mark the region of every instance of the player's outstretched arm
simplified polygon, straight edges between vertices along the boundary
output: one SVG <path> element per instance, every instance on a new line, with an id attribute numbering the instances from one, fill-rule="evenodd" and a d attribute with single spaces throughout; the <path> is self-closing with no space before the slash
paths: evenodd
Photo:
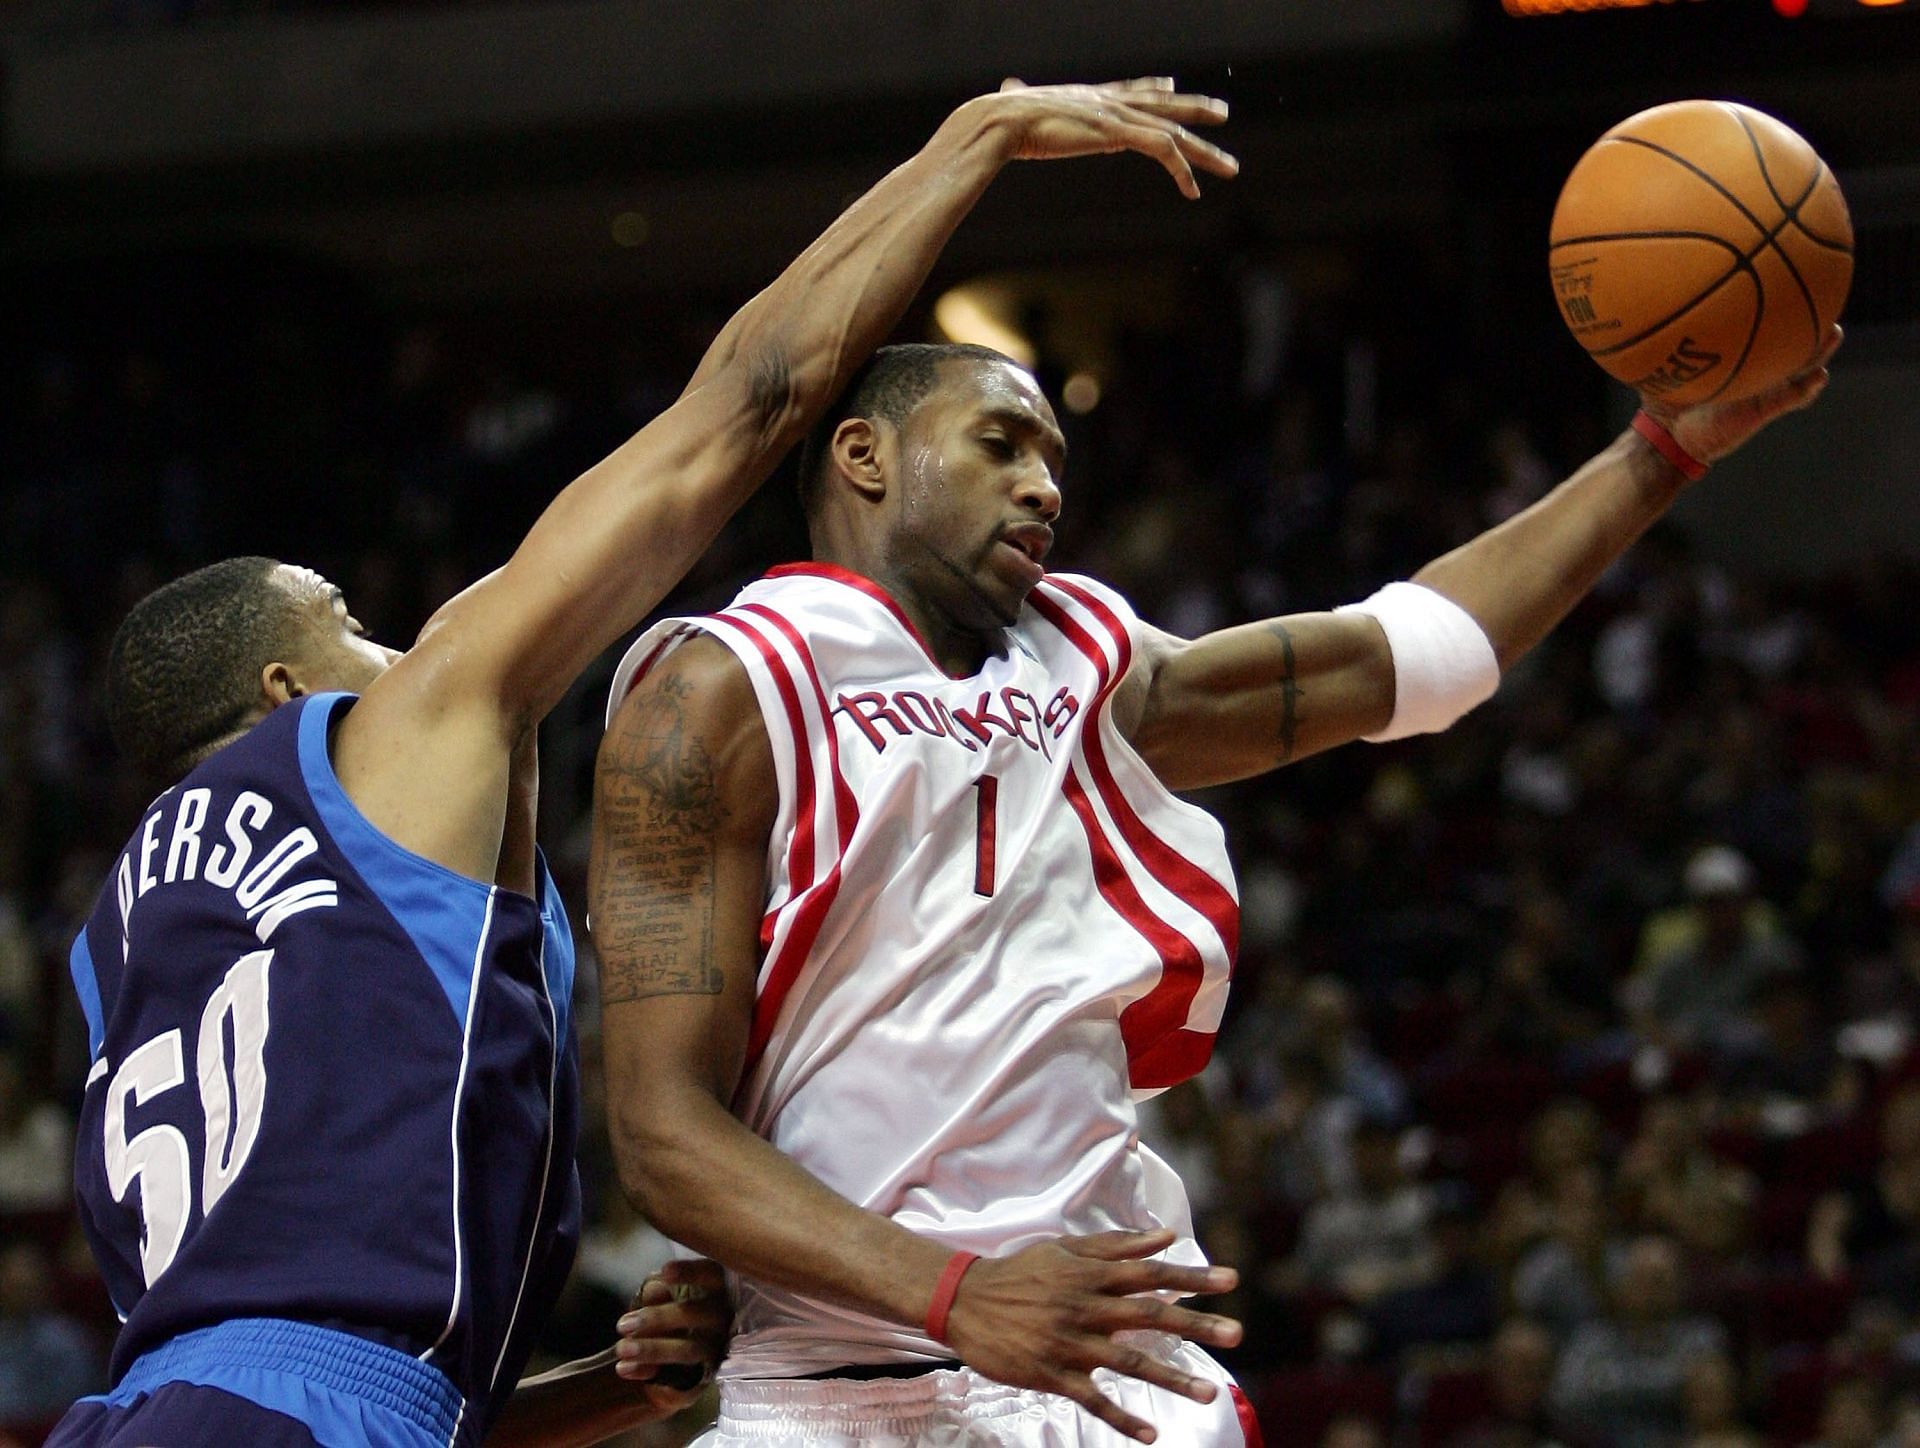
<path id="1" fill-rule="evenodd" d="M 376 824 L 404 845 L 470 875 L 491 878 L 500 837 L 497 803 L 507 750 L 548 711 L 587 663 L 652 609 L 898 320 L 951 233 L 1000 169 L 1012 161 L 1134 150 L 1158 160 L 1191 195 L 1195 168 L 1231 175 L 1235 163 L 1186 128 L 1224 120 L 1225 106 L 1209 98 L 1180 95 L 1158 80 L 1105 86 L 1041 87 L 983 96 L 958 108 L 923 150 L 862 197 L 721 332 L 689 388 L 667 411 L 559 494 L 508 562 L 449 602 L 429 621 L 412 650 L 368 691 L 334 738 L 335 762 L 348 792 Z"/>
<path id="2" fill-rule="evenodd" d="M 604 1351 L 519 1382 L 488 1437 L 489 1448 L 582 1448 L 692 1406 L 723 1357 L 732 1321 L 724 1274 L 716 1262 L 668 1262 L 634 1293 L 634 1308 L 620 1319 L 620 1339 Z M 679 1380 L 661 1372 L 671 1366 L 685 1373 Z"/>
<path id="3" fill-rule="evenodd" d="M 1401 736 L 1441 728 L 1492 692 L 1502 672 L 1557 625 L 1617 558 L 1675 503 L 1690 479 L 1653 441 L 1631 429 L 1533 506 L 1422 568 L 1412 580 L 1352 610 L 1301 615 L 1228 629 L 1190 642 L 1151 632 L 1115 705 L 1117 723 L 1163 780 L 1175 788 L 1195 788 L 1244 778 L 1354 739 Z M 1671 412 L 1649 398 L 1644 403 L 1685 457 L 1707 464 L 1731 453 L 1777 417 L 1812 404 L 1827 383 L 1826 364 L 1841 341 L 1837 327 L 1814 366 L 1773 390 L 1741 401 Z"/>
<path id="4" fill-rule="evenodd" d="M 715 1262 L 700 1260 L 674 1261 L 646 1280 L 620 1324 L 622 1334 L 614 1347 L 519 1382 L 487 1440 L 491 1448 L 587 1448 L 638 1425 L 673 1415 L 692 1405 L 724 1354 L 731 1318 L 723 1273 Z M 679 1368 L 685 1379 L 670 1379 L 662 1369 Z"/>
<path id="5" fill-rule="evenodd" d="M 729 652 L 711 639 L 694 639 L 665 658 L 621 705 L 601 749 L 597 768 L 590 915 L 600 966 L 609 1129 L 624 1191 L 661 1230 L 743 1275 L 905 1324 L 925 1324 L 949 1250 L 845 1199 L 738 1121 L 728 1109 L 744 1071 L 752 1018 L 768 842 L 779 795 L 773 760 L 751 684 Z M 1235 1280 L 1231 1271 L 1140 1260 L 1171 1245 L 1170 1232 L 1063 1239 L 975 1265 L 964 1278 L 948 1319 L 947 1340 L 956 1356 L 997 1380 L 1064 1394 L 1128 1435 L 1150 1442 L 1150 1430 L 1099 1393 L 1089 1374 L 1100 1365 L 1205 1401 L 1214 1388 L 1113 1339 L 1126 1328 L 1154 1328 L 1217 1346 L 1238 1343 L 1238 1324 L 1139 1293 L 1225 1291 Z"/>

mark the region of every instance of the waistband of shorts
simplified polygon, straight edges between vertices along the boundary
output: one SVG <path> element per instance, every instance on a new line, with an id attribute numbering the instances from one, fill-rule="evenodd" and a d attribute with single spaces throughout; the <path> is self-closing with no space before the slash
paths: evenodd
<path id="1" fill-rule="evenodd" d="M 403 1351 L 340 1331 L 285 1319 L 241 1317 L 174 1337 L 136 1359 L 105 1399 L 120 1402 L 178 1380 L 220 1387 L 229 1373 L 257 1373 L 288 1378 L 351 1398 L 391 1414 L 445 1442 L 452 1438 L 464 1407 L 462 1396 L 445 1374 Z"/>
<path id="2" fill-rule="evenodd" d="M 721 1380 L 718 1422 L 724 1439 L 791 1441 L 797 1431 L 845 1435 L 865 1443 L 868 1439 L 913 1438 L 931 1421 L 961 1411 L 969 1420 L 988 1421 L 1027 1413 L 1036 1395 L 983 1377 L 969 1369 L 936 1368 L 913 1377 L 863 1380 L 798 1378 Z"/>
<path id="3" fill-rule="evenodd" d="M 847 1381 L 869 1381 L 879 1379 L 898 1379 L 919 1377 L 933 1372 L 958 1370 L 963 1364 L 957 1359 L 853 1365 L 846 1365 L 819 1371 L 796 1375 L 797 1380 L 808 1381 L 834 1380 Z"/>

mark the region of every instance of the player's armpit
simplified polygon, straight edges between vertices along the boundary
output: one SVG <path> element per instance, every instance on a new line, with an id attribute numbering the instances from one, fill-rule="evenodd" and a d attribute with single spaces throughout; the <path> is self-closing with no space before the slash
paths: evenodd
<path id="1" fill-rule="evenodd" d="M 1394 669 L 1385 635 L 1371 618 L 1357 614 L 1309 613 L 1225 629 L 1190 641 L 1150 629 L 1133 667 L 1140 681 L 1128 680 L 1115 704 L 1115 721 L 1159 778 L 1172 789 L 1196 789 L 1246 778 L 1383 729 L 1394 711 Z"/>

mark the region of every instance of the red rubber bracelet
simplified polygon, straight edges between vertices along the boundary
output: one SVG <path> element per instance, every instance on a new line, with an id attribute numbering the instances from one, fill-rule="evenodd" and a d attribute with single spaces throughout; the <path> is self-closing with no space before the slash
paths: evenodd
<path id="1" fill-rule="evenodd" d="M 938 1282 L 928 1309 L 925 1326 L 928 1336 L 937 1342 L 945 1344 L 948 1319 L 962 1279 L 970 1267 L 979 1259 L 977 1253 L 959 1249 L 950 1258 Z"/>
<path id="2" fill-rule="evenodd" d="M 1633 429 L 1686 478 L 1690 481 L 1699 480 L 1708 470 L 1709 465 L 1695 458 L 1680 445 L 1665 426 L 1644 410 L 1636 411 L 1632 424 Z"/>

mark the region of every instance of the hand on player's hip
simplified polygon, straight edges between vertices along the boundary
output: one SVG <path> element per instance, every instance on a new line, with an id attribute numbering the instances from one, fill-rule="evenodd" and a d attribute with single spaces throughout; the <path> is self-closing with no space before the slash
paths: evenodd
<path id="1" fill-rule="evenodd" d="M 1118 1335 L 1143 1330 L 1171 1334 L 1208 1346 L 1232 1347 L 1241 1340 L 1241 1325 L 1232 1319 L 1189 1309 L 1155 1295 L 1230 1292 L 1239 1279 L 1231 1268 L 1180 1265 L 1151 1259 L 1174 1243 L 1175 1233 L 1110 1232 L 1041 1242 L 1005 1258 L 980 1260 L 963 1278 L 948 1321 L 948 1341 L 964 1362 L 983 1374 L 1008 1384 L 1066 1395 L 1119 1432 L 1143 1442 L 1153 1442 L 1152 1426 L 1126 1413 L 1099 1391 L 1090 1374 L 1101 1367 L 1201 1402 L 1212 1401 L 1217 1385 L 1178 1369 Z"/>

